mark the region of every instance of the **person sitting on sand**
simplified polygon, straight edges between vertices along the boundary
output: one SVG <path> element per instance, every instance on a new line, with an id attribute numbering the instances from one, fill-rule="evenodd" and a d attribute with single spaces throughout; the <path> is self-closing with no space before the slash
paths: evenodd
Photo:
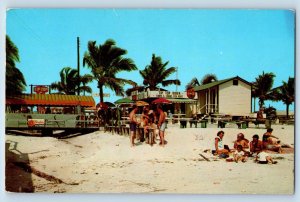
<path id="1" fill-rule="evenodd" d="M 263 151 L 260 151 L 256 157 L 255 161 L 260 164 L 276 164 L 277 162 L 278 161 L 273 161 L 272 157 L 267 153 L 266 154 L 265 150 L 261 150 Z"/>
<path id="2" fill-rule="evenodd" d="M 258 153 L 263 150 L 263 143 L 260 139 L 259 141 L 259 137 L 256 133 L 255 136 L 254 134 L 252 138 L 254 139 L 250 142 L 250 152 L 251 154 Z"/>
<path id="3" fill-rule="evenodd" d="M 234 153 L 233 155 L 234 159 L 235 162 L 238 163 L 238 161 L 246 162 L 247 160 L 247 155 L 246 157 L 244 150 L 243 152 L 243 148 L 242 145 L 238 145 L 237 148 L 237 149 Z"/>
<path id="4" fill-rule="evenodd" d="M 138 109 L 135 105 L 129 115 L 130 122 L 129 126 L 130 124 L 130 139 L 131 147 L 135 146 L 134 145 L 134 141 L 136 134 L 136 127 L 139 123 L 137 121 L 136 117 L 136 113 Z"/>
<path id="5" fill-rule="evenodd" d="M 281 153 L 282 153 L 282 151 L 279 139 L 273 135 L 272 134 L 273 129 L 271 128 L 269 128 L 268 130 L 267 128 L 267 132 L 263 135 L 263 148 L 267 150 L 276 152 Z"/>
<path id="6" fill-rule="evenodd" d="M 239 133 L 237 136 L 237 139 L 234 143 L 234 149 L 237 149 L 237 146 L 240 145 L 242 146 L 243 151 L 245 151 L 249 149 L 249 140 L 245 138 L 243 133 Z"/>
<path id="7" fill-rule="evenodd" d="M 215 138 L 215 142 L 214 147 L 215 145 L 215 150 L 213 150 L 213 153 L 221 156 L 224 155 L 224 157 L 229 155 L 229 149 L 225 149 L 225 144 L 223 147 L 223 138 L 225 133 L 223 132 L 225 131 L 220 131 L 217 133 L 217 137 Z M 228 147 L 227 144 L 226 146 Z"/>

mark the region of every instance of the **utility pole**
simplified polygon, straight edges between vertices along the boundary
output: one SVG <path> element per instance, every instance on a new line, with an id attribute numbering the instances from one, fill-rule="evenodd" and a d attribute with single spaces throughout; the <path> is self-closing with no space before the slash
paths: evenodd
<path id="1" fill-rule="evenodd" d="M 178 67 L 176 67 L 176 80 L 178 80 Z M 176 84 L 176 93 L 178 90 L 178 84 Z"/>
<path id="2" fill-rule="evenodd" d="M 77 92 L 78 90 L 77 94 L 80 95 L 80 56 L 79 52 L 80 44 L 79 37 L 77 37 L 77 66 L 78 74 L 78 78 L 77 83 L 78 81 L 78 87 Z"/>

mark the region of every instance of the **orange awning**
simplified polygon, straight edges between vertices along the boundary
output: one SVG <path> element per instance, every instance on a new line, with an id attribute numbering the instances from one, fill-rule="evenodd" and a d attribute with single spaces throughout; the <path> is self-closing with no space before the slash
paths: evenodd
<path id="1" fill-rule="evenodd" d="M 71 95 L 51 94 L 23 94 L 17 96 L 11 97 L 7 97 L 6 100 L 6 105 L 34 105 L 38 106 L 42 105 L 51 106 L 75 106 L 79 105 L 85 107 L 91 107 L 95 106 L 95 102 L 92 96 L 83 96 Z"/>

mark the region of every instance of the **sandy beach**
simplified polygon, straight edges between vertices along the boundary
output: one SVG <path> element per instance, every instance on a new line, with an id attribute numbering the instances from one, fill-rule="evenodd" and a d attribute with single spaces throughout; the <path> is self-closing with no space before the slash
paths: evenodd
<path id="1" fill-rule="evenodd" d="M 164 148 L 156 144 L 152 147 L 146 143 L 138 144 L 132 149 L 129 143 L 129 136 L 121 136 L 107 132 L 99 131 L 71 138 L 59 139 L 51 137 L 37 137 L 6 134 L 6 190 L 17 192 L 84 193 L 180 193 L 211 194 L 292 194 L 294 190 L 294 153 L 282 154 L 271 154 L 279 163 L 275 165 L 262 165 L 254 163 L 252 158 L 245 163 L 227 162 L 223 159 L 217 158 L 204 150 L 213 148 L 214 138 L 220 129 L 210 123 L 207 128 L 190 128 L 180 129 L 178 124 L 168 125 L 166 132 L 166 139 L 168 143 Z M 258 134 L 261 138 L 266 129 L 253 127 L 245 129 L 238 129 L 234 124 L 221 130 L 225 131 L 223 142 L 231 147 L 238 132 L 244 133 L 246 138 L 252 140 L 253 134 Z M 294 125 L 273 125 L 274 135 L 279 137 L 283 143 L 294 146 Z M 200 154 L 204 155 L 209 161 L 205 160 Z"/>

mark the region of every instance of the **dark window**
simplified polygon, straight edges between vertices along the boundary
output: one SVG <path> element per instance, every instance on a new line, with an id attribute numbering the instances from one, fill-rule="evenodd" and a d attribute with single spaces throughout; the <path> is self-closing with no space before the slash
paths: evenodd
<path id="1" fill-rule="evenodd" d="M 233 85 L 237 85 L 236 86 L 238 85 L 238 80 L 233 80 Z"/>

